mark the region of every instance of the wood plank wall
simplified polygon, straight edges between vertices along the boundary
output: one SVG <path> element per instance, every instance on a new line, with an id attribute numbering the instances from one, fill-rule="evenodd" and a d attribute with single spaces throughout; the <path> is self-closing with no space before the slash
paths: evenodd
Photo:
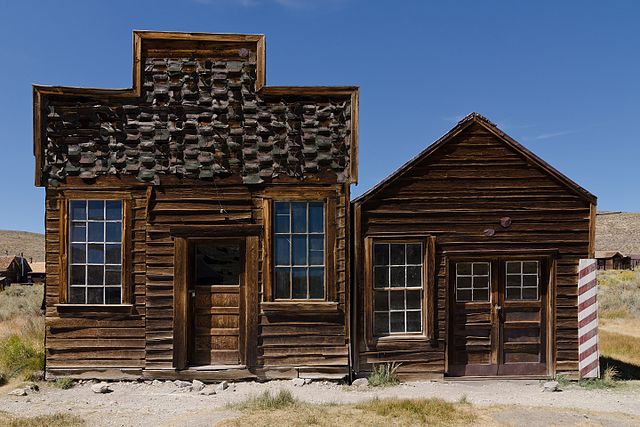
<path id="1" fill-rule="evenodd" d="M 481 125 L 473 124 L 424 161 L 417 164 L 394 183 L 365 202 L 359 213 L 355 211 L 357 239 L 355 258 L 357 269 L 357 345 L 359 368 L 365 371 L 371 369 L 371 363 L 394 361 L 402 362 L 401 372 L 406 376 L 423 377 L 445 373 L 445 344 L 447 329 L 447 306 L 448 292 L 444 251 L 459 250 L 473 252 L 485 250 L 532 249 L 558 248 L 555 304 L 556 346 L 556 372 L 576 372 L 578 353 L 577 320 L 577 271 L 579 258 L 588 258 L 590 204 L 540 169 L 529 164 L 519 155 Z M 397 233 L 409 234 L 417 232 L 436 236 L 437 286 L 437 319 L 435 343 L 407 343 L 376 348 L 366 347 L 363 326 L 364 290 L 362 264 L 356 261 L 363 258 L 364 236 Z M 509 216 L 514 223 L 507 229 L 500 227 L 500 217 Z M 483 232 L 489 228 L 495 229 L 495 236 L 487 237 Z"/>
<path id="2" fill-rule="evenodd" d="M 145 216 L 146 202 L 144 190 L 131 190 L 131 205 L 132 219 L 131 223 L 132 253 L 130 257 L 133 286 L 131 300 L 133 307 L 126 309 L 103 309 L 81 310 L 56 307 L 60 302 L 61 272 L 66 266 L 60 264 L 61 227 L 60 214 L 63 201 L 60 191 L 49 189 L 46 195 L 46 320 L 46 367 L 49 374 L 56 375 L 80 375 L 85 372 L 94 372 L 90 376 L 114 378 L 125 378 L 131 375 L 136 376 L 144 365 L 145 351 L 145 232 Z"/>
<path id="3" fill-rule="evenodd" d="M 174 350 L 173 321 L 174 242 L 169 229 L 174 225 L 204 225 L 246 223 L 262 224 L 263 187 L 256 189 L 241 184 L 227 185 L 165 185 L 149 187 L 129 179 L 122 181 L 106 177 L 97 179 L 97 184 L 83 184 L 78 180 L 70 188 L 85 190 L 117 191 L 131 193 L 133 218 L 130 233 L 132 240 L 133 310 L 129 312 L 94 309 L 73 310 L 58 308 L 60 284 L 60 218 L 62 195 L 58 190 L 48 190 L 46 202 L 46 251 L 47 273 L 46 355 L 48 372 L 52 375 L 63 375 L 116 378 L 138 375 L 144 369 L 169 372 L 174 370 L 173 354 Z M 294 309 L 290 313 L 266 314 L 257 308 L 258 341 L 254 343 L 257 354 L 257 365 L 249 368 L 267 377 L 314 376 L 343 376 L 348 373 L 347 290 L 349 275 L 347 261 L 349 185 L 334 184 L 317 187 L 336 191 L 337 196 L 336 213 L 335 287 L 339 310 L 334 313 L 300 313 Z M 262 302 L 262 277 L 263 241 L 261 237 L 258 256 L 259 268 L 258 288 Z M 298 186 L 288 186 L 293 193 Z"/>

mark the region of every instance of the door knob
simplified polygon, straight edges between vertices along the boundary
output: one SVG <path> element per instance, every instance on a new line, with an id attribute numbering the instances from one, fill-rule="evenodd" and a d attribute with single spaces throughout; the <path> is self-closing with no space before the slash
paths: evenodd
<path id="1" fill-rule="evenodd" d="M 191 297 L 195 297 L 196 293 L 196 291 L 194 290 L 189 290 L 188 293 L 189 291 L 189 296 Z"/>

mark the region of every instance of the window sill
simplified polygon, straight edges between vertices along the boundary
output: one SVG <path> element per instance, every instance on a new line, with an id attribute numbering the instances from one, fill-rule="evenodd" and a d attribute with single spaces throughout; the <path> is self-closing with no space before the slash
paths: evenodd
<path id="1" fill-rule="evenodd" d="M 369 338 L 367 341 L 368 347 L 378 349 L 384 349 L 386 348 L 391 349 L 395 348 L 399 345 L 410 343 L 429 343 L 433 341 L 425 335 L 421 334 L 422 335 L 398 335 L 377 337 Z"/>
<path id="2" fill-rule="evenodd" d="M 325 313 L 330 314 L 339 312 L 338 302 L 319 301 L 315 302 L 293 302 L 287 301 L 285 302 L 265 302 L 261 303 L 261 307 L 262 311 L 268 314 L 273 313 L 304 314 L 320 314 Z"/>
<path id="3" fill-rule="evenodd" d="M 59 313 L 88 313 L 86 312 L 95 313 L 117 313 L 128 314 L 133 312 L 133 304 L 56 304 L 54 305 Z"/>

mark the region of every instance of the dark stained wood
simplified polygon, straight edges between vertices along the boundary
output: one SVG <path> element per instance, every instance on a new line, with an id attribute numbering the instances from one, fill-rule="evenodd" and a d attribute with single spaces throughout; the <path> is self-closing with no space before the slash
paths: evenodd
<path id="1" fill-rule="evenodd" d="M 550 167 L 481 118 L 472 116 L 372 190 L 354 201 L 353 266 L 356 331 L 352 334 L 358 341 L 354 345 L 356 372 L 366 373 L 374 363 L 397 361 L 416 378 L 427 378 L 433 375 L 452 374 L 452 368 L 465 359 L 489 364 L 493 373 L 498 373 L 498 358 L 524 363 L 537 357 L 545 365 L 517 367 L 514 373 L 503 367 L 499 373 L 518 374 L 553 375 L 557 373 L 574 373 L 577 368 L 577 269 L 579 258 L 589 258 L 593 243 L 593 229 L 590 224 L 595 204 L 595 198 Z M 432 341 L 423 343 L 408 339 L 371 342 L 367 340 L 368 291 L 371 281 L 366 244 L 368 238 L 418 237 L 428 235 L 435 237 L 435 260 L 432 308 L 427 318 L 433 319 Z M 508 322 L 498 329 L 495 310 L 489 305 L 470 304 L 461 312 L 452 305 L 449 260 L 473 254 L 491 258 L 504 258 L 518 254 L 548 260 L 548 296 L 537 309 L 542 317 L 523 331 L 524 336 L 532 335 L 531 345 L 520 342 L 514 325 Z M 511 306 L 512 315 L 523 315 L 532 308 Z M 511 224 L 507 227 L 501 225 L 501 219 L 509 216 Z M 505 342 L 498 353 L 493 346 L 500 342 L 502 336 Z M 467 355 L 458 351 L 468 345 L 471 350 Z M 493 237 L 485 233 L 486 229 L 494 229 Z M 498 298 L 497 282 L 494 289 Z"/>

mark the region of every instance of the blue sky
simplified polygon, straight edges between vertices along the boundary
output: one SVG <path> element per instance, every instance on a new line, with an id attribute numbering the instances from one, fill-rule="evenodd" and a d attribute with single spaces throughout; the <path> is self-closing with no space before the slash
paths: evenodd
<path id="1" fill-rule="evenodd" d="M 0 41 L 2 47 L 0 113 L 1 136 L 0 177 L 3 205 L 0 211 L 0 229 L 43 231 L 44 190 L 33 186 L 32 123 L 31 83 L 114 88 L 131 87 L 131 30 L 136 29 L 214 32 L 260 33 L 267 35 L 267 85 L 358 85 L 361 89 L 360 132 L 360 184 L 352 190 L 355 195 L 361 194 L 451 128 L 464 115 L 475 110 L 488 117 L 510 135 L 600 198 L 599 210 L 640 211 L 639 173 L 640 143 L 635 127 L 640 117 L 640 1 L 459 1 L 259 0 L 48 1 L 36 2 L 24 0 L 4 3 L 0 15 Z"/>

